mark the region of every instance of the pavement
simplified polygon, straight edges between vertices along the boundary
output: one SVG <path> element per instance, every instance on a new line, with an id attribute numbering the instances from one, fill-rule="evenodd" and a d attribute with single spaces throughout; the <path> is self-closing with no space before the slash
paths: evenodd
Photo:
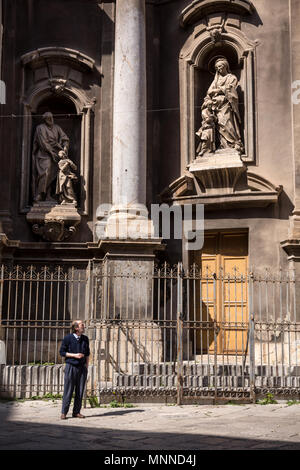
<path id="1" fill-rule="evenodd" d="M 264 449 L 275 450 L 300 450 L 300 404 L 290 406 L 286 403 L 270 405 L 249 404 L 243 405 L 194 405 L 176 406 L 160 404 L 138 404 L 131 408 L 112 408 L 108 405 L 104 407 L 82 409 L 85 419 L 72 418 L 70 413 L 67 420 L 60 420 L 61 401 L 28 400 L 21 402 L 0 402 L 0 450 L 98 450 L 107 451 L 168 450 L 172 451 L 221 450 L 260 450 Z"/>

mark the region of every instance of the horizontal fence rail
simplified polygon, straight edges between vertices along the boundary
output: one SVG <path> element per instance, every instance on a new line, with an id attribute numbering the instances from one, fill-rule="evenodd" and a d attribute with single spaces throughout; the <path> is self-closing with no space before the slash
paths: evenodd
<path id="1" fill-rule="evenodd" d="M 85 320 L 91 351 L 87 392 L 104 400 L 114 394 L 124 397 L 162 397 L 182 403 L 186 398 L 235 399 L 255 400 L 257 396 L 270 393 L 286 396 L 300 394 L 300 323 L 297 313 L 296 283 L 293 272 L 240 272 L 234 267 L 228 272 L 211 272 L 208 266 L 183 268 L 182 262 L 173 267 L 166 264 L 158 266 L 149 261 L 142 263 L 128 262 L 125 268 L 114 262 L 92 262 L 75 266 L 66 264 L 55 266 L 2 264 L 0 277 L 0 385 L 2 393 L 9 393 L 13 396 L 29 396 L 48 393 L 62 393 L 64 364 L 59 352 L 62 339 L 70 330 L 72 321 L 79 318 Z"/>

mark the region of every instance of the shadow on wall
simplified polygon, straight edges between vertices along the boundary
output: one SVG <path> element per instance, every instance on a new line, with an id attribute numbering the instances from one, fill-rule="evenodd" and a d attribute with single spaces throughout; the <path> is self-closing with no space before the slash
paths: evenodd
<path id="1" fill-rule="evenodd" d="M 255 208 L 247 208 L 236 210 L 226 209 L 228 210 L 223 210 L 207 211 L 205 208 L 205 219 L 262 219 L 289 220 L 290 215 L 291 216 L 294 209 L 294 205 L 289 197 L 285 191 L 283 190 L 280 195 L 278 204 L 271 204 L 267 207 Z"/>

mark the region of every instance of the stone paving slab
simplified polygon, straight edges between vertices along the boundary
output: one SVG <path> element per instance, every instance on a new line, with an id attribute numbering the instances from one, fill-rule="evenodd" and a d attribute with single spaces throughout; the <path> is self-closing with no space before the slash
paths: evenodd
<path id="1" fill-rule="evenodd" d="M 75 419 L 70 416 L 65 422 L 60 420 L 61 401 L 0 402 L 0 450 L 6 450 L 120 450 L 182 450 L 265 449 L 300 450 L 300 405 L 289 406 L 285 404 L 271 405 L 203 405 L 169 406 L 161 404 L 139 404 L 131 408 L 87 408 L 81 411 L 86 415 L 86 419 Z"/>

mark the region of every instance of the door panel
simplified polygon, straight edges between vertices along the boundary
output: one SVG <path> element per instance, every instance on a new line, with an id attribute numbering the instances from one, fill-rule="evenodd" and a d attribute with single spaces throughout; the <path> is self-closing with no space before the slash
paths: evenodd
<path id="1" fill-rule="evenodd" d="M 196 346 L 198 352 L 201 344 L 201 352 L 214 352 L 216 346 L 218 354 L 244 354 L 246 346 L 248 317 L 248 292 L 247 285 L 248 251 L 248 233 L 220 233 L 206 234 L 204 246 L 202 252 L 194 253 L 194 260 L 202 269 L 201 286 L 201 292 L 197 292 L 197 311 L 196 320 L 204 322 L 216 322 L 218 330 L 217 345 L 214 344 L 214 335 L 210 325 L 202 323 L 202 329 L 198 330 Z M 212 278 L 214 272 L 217 279 Z M 207 326 L 210 331 L 205 331 Z"/>

